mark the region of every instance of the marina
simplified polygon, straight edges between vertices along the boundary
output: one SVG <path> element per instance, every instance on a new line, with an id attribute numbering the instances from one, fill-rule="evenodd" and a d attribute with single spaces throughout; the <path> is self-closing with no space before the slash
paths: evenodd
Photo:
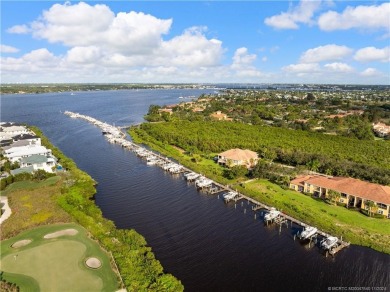
<path id="1" fill-rule="evenodd" d="M 248 205 L 252 204 L 251 208 L 255 215 L 255 220 L 257 217 L 256 211 L 261 211 L 265 213 L 263 217 L 264 222 L 267 226 L 273 223 L 279 226 L 279 230 L 281 233 L 281 228 L 284 223 L 288 228 L 288 221 L 291 227 L 293 223 L 304 229 L 294 234 L 294 241 L 296 236 L 302 241 L 309 240 L 309 246 L 313 239 L 315 244 L 320 243 L 319 248 L 323 249 L 328 253 L 333 256 L 344 248 L 349 246 L 350 243 L 337 238 L 290 216 L 270 206 L 268 206 L 234 190 L 231 187 L 220 184 L 177 163 L 168 158 L 156 153 L 126 139 L 126 134 L 122 132 L 121 128 L 100 121 L 92 117 L 68 111 L 65 111 L 64 114 L 72 118 L 76 118 L 85 120 L 99 127 L 104 135 L 110 143 L 119 144 L 124 148 L 133 151 L 136 155 L 145 160 L 147 165 L 157 165 L 162 169 L 172 174 L 183 174 L 183 178 L 190 182 L 194 182 L 196 188 L 204 191 L 209 194 L 215 194 L 224 192 L 222 196 L 226 204 L 234 200 L 236 209 L 236 203 L 241 200 L 246 200 Z M 336 238 L 336 241 L 331 247 L 323 244 L 330 238 Z M 318 236 L 322 237 L 321 241 L 316 240 Z M 246 214 L 246 209 L 243 210 Z"/>
<path id="2" fill-rule="evenodd" d="M 276 222 L 266 227 L 262 218 L 266 208 L 253 212 L 251 208 L 260 207 L 244 199 L 226 204 L 222 197 L 227 191 L 211 194 L 208 189 L 199 190 L 181 174 L 172 174 L 155 165 L 147 165 L 145 160 L 117 144 L 108 143 L 102 134 L 101 129 L 81 119 L 72 119 L 62 113 L 67 110 L 84 114 L 117 127 L 140 124 L 150 104 L 162 105 L 175 103 L 178 96 L 188 95 L 189 90 L 134 90 L 122 91 L 78 92 L 73 97 L 66 93 L 55 93 L 39 95 L 5 95 L 1 96 L 3 119 L 38 126 L 50 140 L 98 183 L 95 198 L 96 205 L 102 210 L 104 217 L 113 221 L 119 229 L 134 229 L 145 237 L 147 243 L 163 266 L 165 271 L 172 274 L 182 281 L 186 291 L 291 291 L 291 287 L 300 287 L 302 291 L 325 291 L 331 286 L 377 286 L 388 287 L 390 256 L 367 247 L 352 244 L 333 257 L 319 249 L 317 245 L 294 241 L 294 234 L 303 229 L 301 225 L 291 224 L 288 220 L 288 229 L 283 223 L 281 233 Z M 191 90 L 190 94 L 198 95 L 203 92 Z M 236 186 L 228 185 L 234 191 Z M 331 234 L 340 238 L 340 234 Z M 303 266 L 305 277 L 303 281 Z"/>

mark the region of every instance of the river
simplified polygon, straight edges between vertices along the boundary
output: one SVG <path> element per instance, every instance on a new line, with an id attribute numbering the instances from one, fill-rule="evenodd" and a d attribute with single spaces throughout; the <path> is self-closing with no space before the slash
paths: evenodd
<path id="1" fill-rule="evenodd" d="M 390 256 L 367 248 L 353 245 L 341 251 L 333 258 L 323 256 L 317 247 L 309 247 L 293 240 L 294 228 L 283 227 L 281 234 L 276 226 L 265 227 L 259 218 L 255 219 L 247 204 L 226 204 L 217 196 L 200 193 L 179 176 L 173 176 L 154 166 L 148 166 L 133 153 L 106 142 L 98 128 L 82 120 L 72 119 L 61 113 L 67 110 L 84 114 L 106 122 L 120 126 L 142 122 L 150 104 L 166 105 L 180 102 L 179 96 L 197 96 L 211 90 L 125 90 L 121 91 L 105 91 L 43 94 L 35 95 L 1 95 L 1 120 L 25 123 L 38 126 L 50 140 L 98 182 L 96 200 L 105 217 L 113 220 L 119 228 L 133 228 L 143 235 L 164 267 L 165 271 L 171 273 L 181 280 L 187 291 L 326 291 L 343 287 L 354 287 L 360 291 L 372 291 L 374 287 L 385 287 L 390 290 Z"/>

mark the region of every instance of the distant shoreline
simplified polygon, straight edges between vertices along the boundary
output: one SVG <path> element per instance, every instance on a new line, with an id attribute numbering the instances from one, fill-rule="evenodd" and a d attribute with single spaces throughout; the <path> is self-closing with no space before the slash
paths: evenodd
<path id="1" fill-rule="evenodd" d="M 154 84 L 132 83 L 114 83 L 108 84 L 100 83 L 71 83 L 43 84 L 1 84 L 0 89 L 1 95 L 6 94 L 29 94 L 52 93 L 70 92 L 93 91 L 124 90 L 155 89 L 195 89 L 226 90 L 230 89 L 243 90 L 276 90 L 293 91 L 295 90 L 302 91 L 369 91 L 376 90 L 381 91 L 390 90 L 390 85 L 366 85 L 344 84 L 286 84 L 270 83 L 266 84 L 260 83 L 255 84 L 247 83 L 216 83 L 212 84 L 192 83 L 158 83 Z"/>

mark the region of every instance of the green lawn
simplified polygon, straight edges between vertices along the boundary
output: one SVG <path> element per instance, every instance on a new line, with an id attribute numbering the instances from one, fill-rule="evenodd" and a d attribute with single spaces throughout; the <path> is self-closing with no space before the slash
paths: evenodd
<path id="1" fill-rule="evenodd" d="M 97 243 L 88 238 L 85 229 L 78 225 L 73 223 L 69 224 L 61 224 L 39 227 L 22 233 L 15 237 L 1 242 L 1 270 L 4 271 L 3 277 L 9 282 L 13 282 L 20 286 L 22 291 L 114 291 L 118 289 L 119 285 L 117 276 L 112 269 L 109 256 L 100 247 Z M 78 230 L 78 234 L 74 235 L 65 235 L 52 239 L 43 239 L 44 235 L 60 230 L 68 229 L 70 228 Z M 95 270 L 86 267 L 85 260 L 89 257 L 97 257 L 102 263 L 101 268 Z M 24 247 L 16 248 L 12 248 L 11 245 L 16 242 L 24 239 L 29 239 L 33 241 Z"/>
<path id="2" fill-rule="evenodd" d="M 237 183 L 234 187 L 244 194 L 249 196 L 261 202 L 280 209 L 285 213 L 308 224 L 313 225 L 322 230 L 333 235 L 338 236 L 354 244 L 364 245 L 383 252 L 390 253 L 390 220 L 384 219 L 371 218 L 364 215 L 359 212 L 347 209 L 343 207 L 330 205 L 322 200 L 317 200 L 311 197 L 292 190 L 284 190 L 281 187 L 266 180 L 257 180 L 245 184 L 245 188 L 240 187 Z M 210 159 L 204 159 L 197 163 L 191 162 L 191 157 L 182 153 L 170 145 L 164 144 L 156 140 L 143 131 L 141 135 L 132 128 L 129 132 L 136 143 L 145 143 L 155 150 L 172 157 L 184 165 L 193 170 L 206 175 L 216 181 L 226 185 L 235 183 L 237 180 L 228 180 L 222 176 L 223 168 L 219 166 Z"/>
<path id="3" fill-rule="evenodd" d="M 46 186 L 51 186 L 55 184 L 60 180 L 60 176 L 54 176 L 52 177 L 46 179 L 46 180 L 38 182 L 34 181 L 25 181 L 15 182 L 11 184 L 3 191 L 0 193 L 4 196 L 6 196 L 10 193 L 16 190 L 20 190 L 24 189 L 27 190 L 31 190 Z"/>

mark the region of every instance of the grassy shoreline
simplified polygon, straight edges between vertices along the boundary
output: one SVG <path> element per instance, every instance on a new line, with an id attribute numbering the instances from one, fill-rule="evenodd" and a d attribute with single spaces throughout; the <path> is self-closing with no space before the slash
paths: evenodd
<path id="1" fill-rule="evenodd" d="M 265 180 L 257 180 L 246 184 L 242 187 L 237 184 L 237 189 L 244 194 L 266 204 L 282 209 L 284 213 L 315 226 L 320 229 L 336 236 L 343 236 L 343 239 L 349 241 L 353 244 L 369 247 L 378 251 L 390 254 L 390 220 L 371 218 L 364 215 L 356 211 L 349 210 L 342 207 L 330 205 L 321 200 L 316 200 L 309 196 L 290 190 L 285 190 L 277 185 Z M 175 159 L 187 167 L 197 172 L 202 173 L 214 180 L 225 185 L 237 182 L 233 180 L 228 180 L 222 176 L 222 168 L 212 162 L 207 162 L 206 158 L 197 163 L 191 161 L 191 157 L 178 150 L 175 146 L 165 144 L 151 136 L 140 128 L 132 128 L 128 131 L 134 142 L 147 145 L 154 150 L 171 157 Z"/>
<path id="2" fill-rule="evenodd" d="M 67 171 L 61 175 L 61 179 L 53 185 L 45 186 L 52 210 L 47 210 L 45 216 L 39 216 L 35 225 L 20 226 L 16 224 L 7 232 L 8 236 L 4 237 L 4 231 L 2 225 L 2 240 L 15 236 L 23 230 L 27 230 L 37 226 L 63 222 L 75 222 L 85 228 L 93 239 L 97 241 L 102 248 L 110 252 L 115 262 L 111 263 L 113 267 L 117 266 L 124 285 L 128 291 L 184 291 L 184 286 L 173 275 L 164 273 L 163 267 L 153 254 L 151 247 L 147 246 L 145 238 L 134 230 L 117 229 L 112 221 L 104 218 L 101 211 L 94 202 L 95 188 L 96 183 L 89 175 L 78 168 L 74 161 L 67 157 L 47 139 L 37 127 L 30 127 L 41 139 L 43 145 L 52 150 L 53 155 L 57 157 L 59 162 Z M 31 183 L 23 183 L 18 186 L 10 187 L 10 191 L 5 190 L 11 199 L 17 192 L 38 191 L 38 193 L 24 195 L 20 194 L 19 199 L 20 207 L 31 209 L 35 215 L 40 215 L 41 209 L 31 204 L 26 199 L 36 201 L 35 196 L 39 195 L 40 187 L 31 190 Z M 15 218 L 20 221 L 20 215 L 24 213 L 14 209 L 15 214 L 3 223 L 11 224 Z M 66 216 L 57 220 L 57 211 L 62 211 Z M 118 289 L 123 287 L 120 282 L 118 278 Z M 31 220 L 23 218 L 24 222 L 28 223 Z M 54 189 L 46 189 L 51 187 L 57 187 Z"/>

